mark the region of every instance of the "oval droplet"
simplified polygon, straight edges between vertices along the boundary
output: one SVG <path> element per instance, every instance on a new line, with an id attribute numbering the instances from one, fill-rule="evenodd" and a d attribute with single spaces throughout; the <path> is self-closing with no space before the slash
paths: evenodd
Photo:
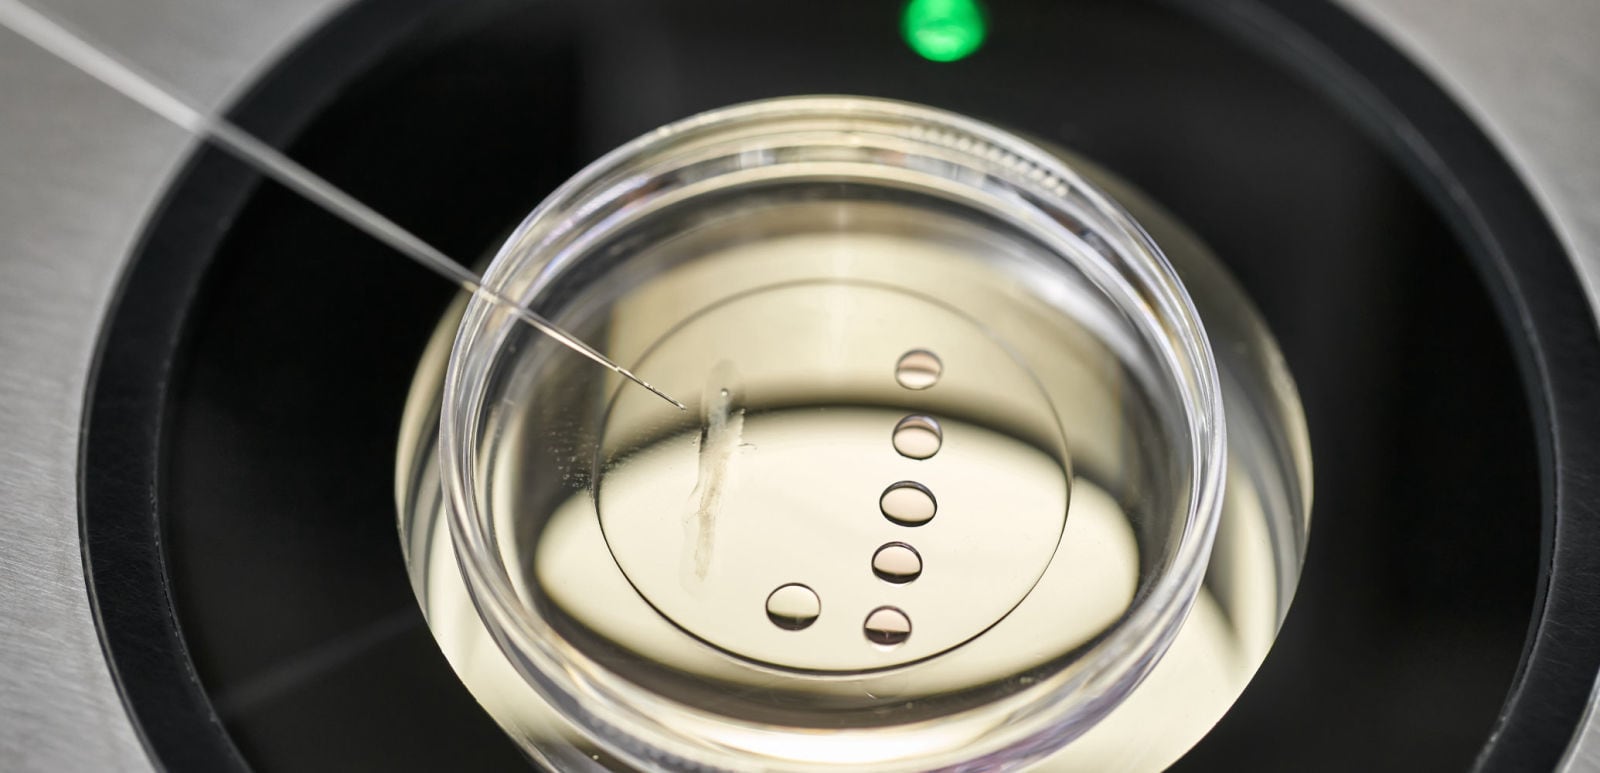
<path id="1" fill-rule="evenodd" d="M 904 612 L 894 607 L 884 606 L 873 610 L 867 617 L 864 623 L 864 634 L 869 641 L 880 646 L 896 646 L 908 640 L 911 633 L 911 622 Z"/>
<path id="2" fill-rule="evenodd" d="M 805 585 L 797 583 L 790 583 L 779 587 L 768 596 L 766 603 L 766 612 L 772 623 L 781 628 L 788 630 L 799 630 L 809 627 L 820 616 L 820 599 L 812 589 Z"/>
<path id="3" fill-rule="evenodd" d="M 933 518 L 937 511 L 937 502 L 931 491 L 921 484 L 911 481 L 900 481 L 889 486 L 880 497 L 880 508 L 885 517 L 898 524 L 906 526 L 920 526 Z"/>
<path id="4" fill-rule="evenodd" d="M 895 376 L 899 384 L 905 388 L 915 390 L 927 389 L 937 383 L 942 374 L 942 361 L 932 352 L 920 349 L 907 352 L 901 356 L 897 364 Z"/>
<path id="5" fill-rule="evenodd" d="M 908 458 L 921 460 L 934 456 L 942 447 L 942 428 L 936 420 L 927 415 L 909 415 L 900 420 L 895 426 L 892 436 L 892 443 L 897 452 Z"/>
<path id="6" fill-rule="evenodd" d="M 908 583 L 918 578 L 922 571 L 922 560 L 919 553 L 909 545 L 901 542 L 893 542 L 881 546 L 875 553 L 872 560 L 872 569 L 879 578 L 891 583 L 898 584 Z"/>

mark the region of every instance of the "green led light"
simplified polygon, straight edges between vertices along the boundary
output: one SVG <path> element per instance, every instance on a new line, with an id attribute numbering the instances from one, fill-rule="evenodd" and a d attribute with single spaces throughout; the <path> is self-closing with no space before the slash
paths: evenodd
<path id="1" fill-rule="evenodd" d="M 953 62 L 969 56 L 981 46 L 987 31 L 982 11 L 977 0 L 911 0 L 902 15 L 901 30 L 908 45 L 920 56 L 935 62 Z"/>

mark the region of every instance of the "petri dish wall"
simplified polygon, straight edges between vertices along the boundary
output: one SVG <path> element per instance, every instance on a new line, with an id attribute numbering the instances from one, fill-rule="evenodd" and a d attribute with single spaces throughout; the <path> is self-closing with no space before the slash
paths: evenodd
<path id="1" fill-rule="evenodd" d="M 1308 523 L 1311 466 L 1298 398 L 1273 342 L 1245 299 L 1198 242 L 1152 203 L 1092 164 L 948 112 L 870 98 L 820 97 L 763 101 L 697 116 L 639 139 L 597 162 L 541 204 L 492 261 L 484 283 L 552 319 L 687 405 L 683 411 L 553 343 L 489 302 L 463 299 L 441 324 L 412 385 L 396 474 L 401 530 L 415 589 L 442 650 L 480 703 L 536 760 L 561 769 L 929 769 L 1152 770 L 1168 765 L 1222 716 L 1266 654 L 1294 591 Z"/>

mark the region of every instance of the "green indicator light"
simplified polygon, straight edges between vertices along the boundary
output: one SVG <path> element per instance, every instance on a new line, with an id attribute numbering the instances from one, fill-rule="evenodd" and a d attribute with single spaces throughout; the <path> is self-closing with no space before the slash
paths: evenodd
<path id="1" fill-rule="evenodd" d="M 901 20 L 901 31 L 909 46 L 918 54 L 926 59 L 937 62 L 952 62 L 967 57 L 980 47 L 986 35 L 986 27 L 982 11 L 976 0 L 912 0 L 906 7 Z"/>

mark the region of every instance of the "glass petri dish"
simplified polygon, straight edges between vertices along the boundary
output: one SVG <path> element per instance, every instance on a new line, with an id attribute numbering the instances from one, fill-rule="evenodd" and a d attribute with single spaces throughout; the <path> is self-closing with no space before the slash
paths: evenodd
<path id="1" fill-rule="evenodd" d="M 1297 579 L 1309 507 L 1309 460 L 1297 397 L 1265 328 L 1196 241 L 1130 189 L 1112 198 L 1085 178 L 1122 185 L 1086 163 L 950 112 L 873 98 L 811 97 L 755 102 L 689 118 L 619 148 L 564 185 L 524 222 L 489 265 L 484 284 L 552 319 L 688 405 L 684 412 L 544 338 L 490 302 L 474 298 L 440 329 L 412 388 L 397 475 L 403 539 L 417 592 L 445 654 L 490 713 L 541 762 L 563 769 L 894 770 L 1033 766 L 1134 769 L 1171 762 L 1225 711 L 1269 647 Z M 1176 270 L 1146 228 L 1183 253 Z"/>

